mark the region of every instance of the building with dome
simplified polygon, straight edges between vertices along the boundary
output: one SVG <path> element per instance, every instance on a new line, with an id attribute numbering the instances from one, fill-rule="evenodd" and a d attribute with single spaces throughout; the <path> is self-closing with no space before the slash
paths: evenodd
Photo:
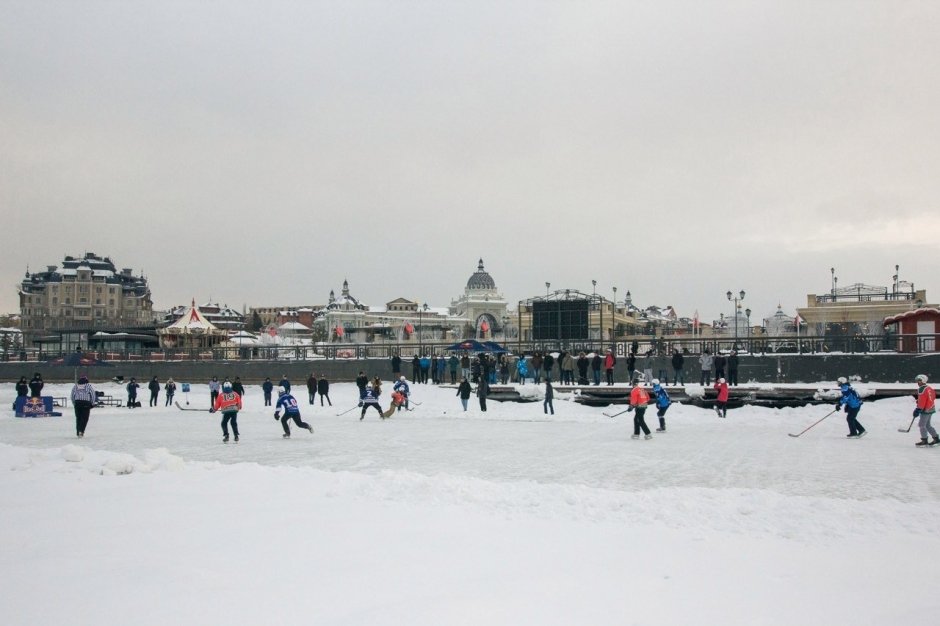
<path id="1" fill-rule="evenodd" d="M 497 336 L 507 338 L 507 327 L 513 322 L 508 315 L 506 299 L 498 291 L 494 280 L 485 269 L 482 257 L 478 263 L 477 271 L 469 277 L 463 294 L 451 302 L 449 312 L 451 317 L 465 320 L 467 334 L 479 339 L 491 339 Z"/>

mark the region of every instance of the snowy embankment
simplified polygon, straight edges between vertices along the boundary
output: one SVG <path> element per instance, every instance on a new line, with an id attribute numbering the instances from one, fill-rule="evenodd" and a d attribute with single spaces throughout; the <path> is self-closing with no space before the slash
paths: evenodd
<path id="1" fill-rule="evenodd" d="M 846 440 L 843 414 L 833 415 L 799 439 L 788 437 L 832 410 L 824 406 L 780 410 L 745 408 L 730 412 L 727 421 L 694 406 L 672 406 L 667 415 L 668 432 L 648 441 L 631 441 L 631 414 L 609 420 L 600 409 L 577 405 L 559 388 L 553 417 L 544 415 L 541 404 L 490 403 L 484 415 L 473 398 L 466 414 L 451 389 L 415 386 L 413 397 L 423 404 L 382 423 L 373 412 L 360 423 L 357 410 L 337 416 L 356 403 L 354 386 L 333 385 L 333 408 L 307 405 L 305 389 L 298 398 L 316 433 L 296 432 L 285 441 L 255 387 L 249 389 L 240 423 L 242 443 L 222 445 L 217 416 L 168 408 L 95 409 L 84 440 L 76 440 L 70 409 L 63 418 L 26 419 L 0 418 L 0 467 L 3 477 L 0 528 L 5 538 L 0 592 L 7 623 L 184 624 L 513 624 L 730 623 L 797 624 L 932 624 L 940 603 L 924 584 L 940 571 L 928 555 L 940 548 L 936 525 L 940 511 L 940 449 L 914 450 L 915 435 L 896 432 L 909 424 L 912 401 L 905 398 L 867 403 L 859 417 L 871 434 L 862 440 Z M 189 395 L 193 407 L 208 405 L 204 385 Z M 0 399 L 9 407 L 13 395 L 4 389 Z"/>

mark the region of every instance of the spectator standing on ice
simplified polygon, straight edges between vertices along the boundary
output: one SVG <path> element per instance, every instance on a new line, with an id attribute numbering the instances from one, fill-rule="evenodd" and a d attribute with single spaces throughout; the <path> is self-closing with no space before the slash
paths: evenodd
<path id="1" fill-rule="evenodd" d="M 706 348 L 699 359 L 701 373 L 700 384 L 703 386 L 711 384 L 711 375 L 714 359 Z"/>
<path id="2" fill-rule="evenodd" d="M 279 387 L 284 387 L 289 394 L 291 390 L 291 384 L 286 374 L 285 373 L 279 383 Z"/>
<path id="3" fill-rule="evenodd" d="M 504 385 L 508 384 L 510 376 L 509 363 L 509 358 L 505 356 L 501 356 L 499 359 L 499 368 L 500 382 Z"/>
<path id="4" fill-rule="evenodd" d="M 176 389 L 176 385 L 171 376 L 167 381 L 164 387 L 166 397 L 165 406 L 169 406 L 172 404 Z"/>
<path id="5" fill-rule="evenodd" d="M 321 373 L 317 382 L 317 392 L 319 396 L 322 408 L 325 399 L 328 405 L 333 406 L 329 397 L 329 388 L 330 384 L 328 379 Z"/>
<path id="6" fill-rule="evenodd" d="M 636 356 L 636 352 L 631 352 L 628 356 L 626 360 L 626 365 L 628 373 L 628 382 L 632 385 L 635 381 Z"/>
<path id="7" fill-rule="evenodd" d="M 463 377 L 461 382 L 458 387 L 456 395 L 460 397 L 464 412 L 467 412 L 468 401 L 473 391 L 470 383 L 466 377 Z"/>
<path id="8" fill-rule="evenodd" d="M 412 360 L 412 379 L 416 384 L 420 383 L 421 377 L 421 365 L 420 358 L 416 353 Z"/>
<path id="9" fill-rule="evenodd" d="M 603 357 L 595 350 L 591 359 L 591 364 L 593 383 L 596 387 L 600 385 L 601 377 L 601 370 L 603 363 Z"/>
<path id="10" fill-rule="evenodd" d="M 486 412 L 487 410 L 486 401 L 489 391 L 489 385 L 485 378 L 481 377 L 476 390 L 476 394 L 478 398 L 481 411 Z"/>
<path id="11" fill-rule="evenodd" d="M 914 379 L 918 386 L 917 405 L 912 416 L 920 418 L 918 424 L 922 440 L 915 445 L 922 447 L 928 445 L 933 446 L 940 444 L 937 432 L 931 424 L 931 419 L 935 411 L 935 390 L 931 387 L 927 385 L 928 379 L 926 375 L 921 374 Z M 932 435 L 932 441 L 928 444 L 927 438 L 928 434 Z"/>
<path id="12" fill-rule="evenodd" d="M 356 379 L 355 378 L 355 383 L 359 391 L 360 400 L 365 397 L 366 389 L 369 383 L 369 379 L 364 373 L 363 371 L 360 371 Z"/>
<path id="13" fill-rule="evenodd" d="M 674 384 L 684 385 L 684 357 L 680 349 L 676 348 L 671 358 L 671 362 L 674 373 Z"/>
<path id="14" fill-rule="evenodd" d="M 36 372 L 28 384 L 29 389 L 30 393 L 30 397 L 35 398 L 41 397 L 41 393 L 44 386 L 44 382 L 40 373 Z"/>
<path id="15" fill-rule="evenodd" d="M 545 383 L 545 388 L 543 404 L 543 412 L 548 414 L 550 409 L 551 415 L 554 415 L 553 402 L 554 393 L 552 385 L 549 381 Z"/>
<path id="16" fill-rule="evenodd" d="M 641 429 L 646 440 L 653 439 L 645 420 L 645 412 L 650 399 L 648 392 L 642 387 L 639 381 L 634 380 L 632 390 L 630 396 L 628 411 L 634 412 L 634 433 L 631 439 L 639 439 Z"/>
<path id="17" fill-rule="evenodd" d="M 139 386 L 134 377 L 131 377 L 130 382 L 126 385 L 126 389 L 128 397 L 127 404 L 128 408 L 135 408 L 137 401 L 137 393 Z"/>
<path id="18" fill-rule="evenodd" d="M 273 383 L 270 378 L 271 377 L 266 377 L 262 385 L 265 406 L 271 406 L 272 402 Z"/>
<path id="19" fill-rule="evenodd" d="M 213 376 L 208 385 L 210 393 L 210 406 L 214 406 L 216 400 L 221 390 L 221 384 L 216 376 Z"/>
<path id="20" fill-rule="evenodd" d="M 665 421 L 665 414 L 671 404 L 668 394 L 658 379 L 654 379 L 652 389 L 654 396 L 657 409 L 657 415 L 659 422 L 659 427 L 656 432 L 665 432 L 666 428 Z"/>
<path id="21" fill-rule="evenodd" d="M 428 382 L 431 365 L 431 358 L 425 355 L 420 358 L 420 362 L 421 376 L 420 382 L 423 384 L 427 384 Z"/>
<path id="22" fill-rule="evenodd" d="M 148 385 L 148 389 L 150 392 L 149 406 L 154 407 L 158 406 L 158 396 L 160 389 L 160 385 L 156 376 L 153 376 L 151 380 Z"/>
<path id="23" fill-rule="evenodd" d="M 866 429 L 858 422 L 857 417 L 863 402 L 855 389 L 850 385 L 845 377 L 840 377 L 838 381 L 840 388 L 842 394 L 835 406 L 836 411 L 843 407 L 847 415 L 846 420 L 848 424 L 849 430 L 848 438 L 859 438 L 863 436 L 867 433 Z"/>
<path id="24" fill-rule="evenodd" d="M 578 385 L 587 385 L 588 383 L 587 373 L 590 363 L 585 352 L 581 351 L 578 356 L 576 363 L 576 365 L 578 372 Z"/>
<path id="25" fill-rule="evenodd" d="M 437 358 L 437 384 L 445 384 L 445 373 L 446 369 L 447 361 L 444 355 L 440 354 Z"/>
<path id="26" fill-rule="evenodd" d="M 460 359 L 461 373 L 462 377 L 469 381 L 471 378 L 471 361 L 470 357 L 468 353 L 464 352 Z"/>
<path id="27" fill-rule="evenodd" d="M 402 360 L 398 353 L 395 353 L 391 358 L 391 365 L 392 369 L 393 379 L 397 379 L 401 374 L 401 366 Z"/>
<path id="28" fill-rule="evenodd" d="M 243 384 L 241 381 L 239 376 L 236 376 L 234 381 L 232 383 L 232 388 L 244 401 L 245 393 L 245 389 Z"/>
<path id="29" fill-rule="evenodd" d="M 571 353 L 566 351 L 563 358 L 562 357 L 563 380 L 566 384 L 573 385 L 575 384 L 574 376 L 575 360 Z"/>
<path id="30" fill-rule="evenodd" d="M 457 384 L 457 374 L 459 367 L 460 363 L 458 357 L 453 352 L 448 359 L 448 365 L 449 367 L 451 384 Z"/>
<path id="31" fill-rule="evenodd" d="M 317 391 L 317 379 L 314 373 L 311 373 L 306 382 L 308 393 L 308 404 L 313 405 L 315 402 Z"/>
<path id="32" fill-rule="evenodd" d="M 27 397 L 29 394 L 29 384 L 25 376 L 21 376 L 15 387 L 17 395 L 17 398 L 23 397 Z"/>
<path id="33" fill-rule="evenodd" d="M 714 383 L 714 388 L 717 392 L 717 396 L 715 408 L 719 418 L 726 418 L 727 412 L 727 406 L 729 395 L 729 389 L 725 378 L 721 377 Z"/>
<path id="34" fill-rule="evenodd" d="M 221 412 L 223 417 L 221 424 L 223 435 L 223 443 L 229 442 L 228 424 L 231 423 L 235 443 L 239 441 L 239 433 L 237 423 L 237 416 L 238 412 L 242 407 L 242 400 L 240 395 L 233 391 L 231 383 L 225 382 L 222 387 L 222 391 L 217 396 L 210 412 Z"/>
<path id="35" fill-rule="evenodd" d="M 651 349 L 646 352 L 643 359 L 644 377 L 645 382 L 649 383 L 653 378 L 653 350 Z"/>
<path id="36" fill-rule="evenodd" d="M 94 387 L 90 384 L 86 376 L 82 375 L 74 386 L 71 392 L 71 399 L 73 406 L 76 419 L 76 433 L 77 437 L 82 438 L 86 429 L 91 410 L 97 400 Z"/>
<path id="37" fill-rule="evenodd" d="M 284 387 L 279 387 L 279 397 L 275 409 L 274 416 L 275 420 L 280 420 L 283 431 L 282 438 L 290 438 L 291 433 L 288 421 L 293 420 L 298 427 L 306 429 L 312 434 L 313 430 L 309 424 L 301 420 L 301 415 L 297 401 Z M 284 411 L 284 416 L 279 415 L 282 408 Z M 239 439 L 236 433 L 236 441 Z"/>

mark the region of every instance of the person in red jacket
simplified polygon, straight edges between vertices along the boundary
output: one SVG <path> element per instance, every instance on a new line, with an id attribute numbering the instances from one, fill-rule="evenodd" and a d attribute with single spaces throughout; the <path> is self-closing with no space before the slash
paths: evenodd
<path id="1" fill-rule="evenodd" d="M 237 413 L 242 407 L 242 400 L 240 395 L 232 390 L 232 386 L 230 382 L 225 382 L 222 387 L 222 393 L 217 396 L 210 412 L 221 411 L 223 416 L 221 424 L 223 435 L 223 443 L 229 442 L 228 423 L 231 422 L 235 442 L 239 442 L 239 433 L 237 423 Z"/>
<path id="2" fill-rule="evenodd" d="M 607 349 L 604 359 L 604 367 L 606 375 L 606 380 L 608 386 L 613 385 L 614 381 L 613 375 L 616 362 L 616 359 L 611 350 Z"/>
<path id="3" fill-rule="evenodd" d="M 639 439 L 641 429 L 646 440 L 653 439 L 648 427 L 645 422 L 645 412 L 650 400 L 649 393 L 643 388 L 637 379 L 633 383 L 633 388 L 630 395 L 630 404 L 628 411 L 634 411 L 634 433 L 631 439 Z"/>
<path id="4" fill-rule="evenodd" d="M 928 379 L 926 375 L 921 374 L 914 379 L 918 385 L 917 406 L 913 414 L 914 417 L 919 417 L 919 427 L 922 440 L 915 445 L 919 446 L 934 446 L 940 444 L 937 432 L 931 424 L 931 419 L 935 411 L 935 390 L 927 384 Z M 929 445 L 927 439 L 928 432 L 933 438 Z"/>
<path id="5" fill-rule="evenodd" d="M 729 388 L 725 378 L 719 378 L 714 385 L 714 387 L 717 391 L 717 397 L 715 409 L 719 416 L 717 417 L 726 418 L 728 398 L 729 398 Z"/>

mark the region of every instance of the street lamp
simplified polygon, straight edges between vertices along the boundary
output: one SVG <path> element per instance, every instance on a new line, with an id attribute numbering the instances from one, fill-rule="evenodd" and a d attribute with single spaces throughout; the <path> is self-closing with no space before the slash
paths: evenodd
<path id="1" fill-rule="evenodd" d="M 750 339 L 751 329 L 750 320 L 750 316 L 752 312 L 750 308 L 746 308 L 744 312 L 746 316 L 747 322 L 747 350 L 749 354 L 751 352 Z"/>
<path id="2" fill-rule="evenodd" d="M 548 282 L 545 282 L 546 290 L 546 296 L 550 295 L 549 294 L 550 284 L 552 283 Z"/>
<path id="3" fill-rule="evenodd" d="M 737 319 L 739 304 L 745 297 L 745 291 L 741 290 L 737 297 L 729 290 L 726 294 L 728 300 L 734 302 L 733 317 L 734 329 L 735 349 L 737 349 L 737 332 L 738 330 Z"/>
<path id="4" fill-rule="evenodd" d="M 592 278 L 592 308 L 601 309 L 597 304 L 596 297 L 596 287 L 597 281 Z M 598 336 L 602 341 L 602 330 L 599 322 Z"/>
<path id="5" fill-rule="evenodd" d="M 418 327 L 419 345 L 419 354 L 423 357 L 423 329 L 422 325 L 423 321 L 423 313 L 427 311 L 429 307 L 425 302 L 419 309 L 419 323 Z"/>
<path id="6" fill-rule="evenodd" d="M 612 319 L 611 323 L 612 325 L 611 339 L 613 342 L 616 325 L 617 293 L 617 288 L 615 285 L 613 288 Z"/>

